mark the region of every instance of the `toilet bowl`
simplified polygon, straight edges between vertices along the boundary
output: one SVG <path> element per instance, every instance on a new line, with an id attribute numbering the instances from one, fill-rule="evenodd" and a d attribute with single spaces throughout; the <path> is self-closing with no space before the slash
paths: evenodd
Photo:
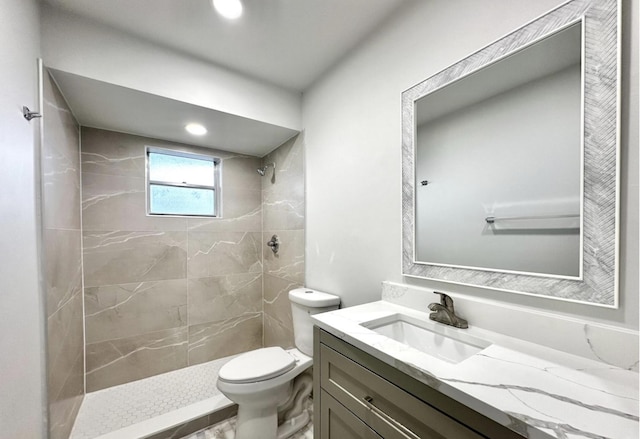
<path id="1" fill-rule="evenodd" d="M 277 424 L 277 408 L 289 398 L 294 378 L 310 367 L 312 363 L 312 358 L 307 356 L 296 349 L 285 350 L 279 347 L 270 347 L 256 350 L 243 354 L 227 363 L 220 371 L 217 385 L 220 391 L 231 400 L 238 404 L 238 415 L 236 425 L 236 439 L 249 438 L 276 438 Z"/>
<path id="2" fill-rule="evenodd" d="M 278 437 L 278 408 L 290 398 L 294 379 L 311 366 L 313 362 L 311 357 L 312 351 L 313 327 L 310 315 L 337 309 L 340 302 L 340 297 L 312 290 L 300 288 L 289 292 L 289 298 L 291 302 L 296 348 L 286 350 L 280 347 L 271 347 L 258 349 L 242 354 L 228 362 L 220 369 L 217 385 L 218 389 L 229 399 L 238 404 L 235 439 L 284 439 Z M 287 437 L 296 431 L 288 429 Z"/>

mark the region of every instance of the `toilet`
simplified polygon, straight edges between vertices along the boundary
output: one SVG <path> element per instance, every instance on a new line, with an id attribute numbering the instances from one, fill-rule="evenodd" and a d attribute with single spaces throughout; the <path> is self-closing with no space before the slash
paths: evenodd
<path id="1" fill-rule="evenodd" d="M 313 323 L 309 315 L 335 310 L 341 302 L 338 296 L 304 288 L 300 288 L 289 291 L 289 298 L 292 309 L 295 348 L 286 350 L 280 347 L 271 347 L 258 349 L 242 354 L 223 365 L 219 372 L 217 387 L 227 398 L 238 404 L 235 439 L 282 439 L 296 431 L 291 431 L 278 437 L 278 408 L 290 398 L 294 379 L 313 365 Z"/>

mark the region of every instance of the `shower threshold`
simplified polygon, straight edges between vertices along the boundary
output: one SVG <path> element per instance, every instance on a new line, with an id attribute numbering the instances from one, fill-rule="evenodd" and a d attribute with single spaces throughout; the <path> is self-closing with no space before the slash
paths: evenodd
<path id="1" fill-rule="evenodd" d="M 104 389 L 86 394 L 71 432 L 70 439 L 102 439 L 179 438 L 228 418 L 235 414 L 237 407 L 217 389 L 216 383 L 220 367 L 236 356 L 230 356 L 205 363 L 188 367 L 132 382 Z"/>

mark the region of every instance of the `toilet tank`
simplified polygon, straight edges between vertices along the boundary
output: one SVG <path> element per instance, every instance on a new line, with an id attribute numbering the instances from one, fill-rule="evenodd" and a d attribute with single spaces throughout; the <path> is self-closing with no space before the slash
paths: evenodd
<path id="1" fill-rule="evenodd" d="M 309 356 L 313 355 L 313 323 L 310 316 L 314 314 L 330 311 L 338 309 L 340 302 L 340 298 L 334 295 L 306 288 L 297 288 L 289 292 L 289 299 L 291 303 L 295 344 L 300 351 Z"/>

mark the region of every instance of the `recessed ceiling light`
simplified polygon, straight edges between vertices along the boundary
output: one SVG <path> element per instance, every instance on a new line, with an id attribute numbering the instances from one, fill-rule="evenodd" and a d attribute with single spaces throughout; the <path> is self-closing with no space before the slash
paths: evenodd
<path id="1" fill-rule="evenodd" d="M 217 12 L 227 19 L 235 19 L 239 18 L 242 14 L 243 10 L 243 6 L 240 0 L 213 0 L 213 4 Z"/>
<path id="2" fill-rule="evenodd" d="M 194 135 L 203 135 L 207 133 L 207 129 L 202 125 L 195 123 L 190 123 L 185 126 L 185 130 L 191 134 Z"/>

